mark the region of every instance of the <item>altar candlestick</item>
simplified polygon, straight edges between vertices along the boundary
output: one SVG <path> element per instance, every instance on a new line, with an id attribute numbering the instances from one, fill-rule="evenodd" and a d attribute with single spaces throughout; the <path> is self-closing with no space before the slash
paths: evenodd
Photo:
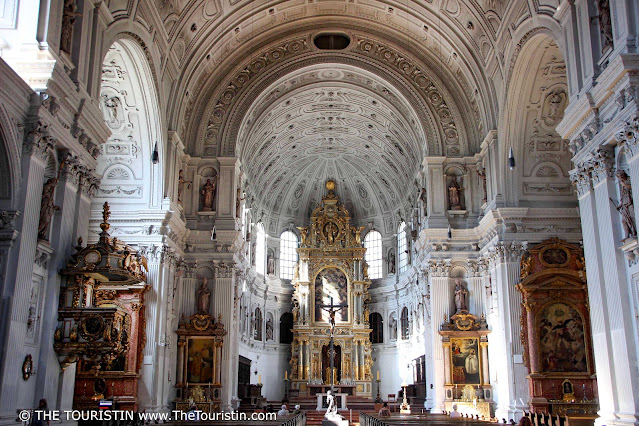
<path id="1" fill-rule="evenodd" d="M 288 380 L 288 373 L 289 372 L 285 371 L 285 380 Z"/>
<path id="2" fill-rule="evenodd" d="M 380 372 L 378 369 L 377 374 L 377 379 L 379 382 L 380 378 Z"/>

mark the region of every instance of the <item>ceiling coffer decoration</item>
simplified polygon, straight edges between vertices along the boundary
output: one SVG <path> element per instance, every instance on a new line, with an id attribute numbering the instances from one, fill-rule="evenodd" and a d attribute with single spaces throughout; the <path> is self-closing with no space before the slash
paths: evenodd
<path id="1" fill-rule="evenodd" d="M 74 409 L 82 409 L 94 405 L 97 394 L 92 393 L 96 380 L 105 380 L 112 396 L 117 397 L 123 409 L 137 410 L 137 381 L 145 340 L 144 313 L 144 294 L 148 287 L 145 283 L 147 260 L 131 247 L 108 235 L 110 206 L 105 202 L 103 208 L 103 221 L 100 225 L 102 231 L 97 243 L 83 247 L 80 238 L 75 253 L 61 272 L 62 279 L 58 315 L 58 325 L 54 337 L 54 347 L 63 369 L 77 361 L 74 398 Z"/>

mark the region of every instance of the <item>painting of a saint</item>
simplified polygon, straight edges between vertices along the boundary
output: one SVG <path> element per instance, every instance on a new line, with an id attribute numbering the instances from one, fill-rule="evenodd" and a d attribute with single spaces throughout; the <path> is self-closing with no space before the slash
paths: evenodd
<path id="1" fill-rule="evenodd" d="M 213 382 L 213 360 L 215 352 L 214 349 L 214 339 L 188 339 L 187 362 L 187 382 L 192 383 L 209 383 Z"/>
<path id="2" fill-rule="evenodd" d="M 320 306 L 325 305 L 330 305 L 332 296 L 334 305 L 347 304 L 347 278 L 343 272 L 336 268 L 326 268 L 319 272 L 315 279 L 315 321 L 329 321 L 329 314 L 326 309 L 321 309 Z M 348 321 L 348 309 L 340 309 L 335 315 L 335 322 L 344 322 Z"/>
<path id="3" fill-rule="evenodd" d="M 587 363 L 583 319 L 576 309 L 563 303 L 553 303 L 542 310 L 538 316 L 538 323 L 540 347 L 540 355 L 544 372 L 587 372 Z"/>
<path id="4" fill-rule="evenodd" d="M 478 340 L 474 338 L 468 338 L 466 339 L 451 339 L 451 363 L 453 370 L 453 384 L 480 384 L 480 367 L 478 345 Z"/>

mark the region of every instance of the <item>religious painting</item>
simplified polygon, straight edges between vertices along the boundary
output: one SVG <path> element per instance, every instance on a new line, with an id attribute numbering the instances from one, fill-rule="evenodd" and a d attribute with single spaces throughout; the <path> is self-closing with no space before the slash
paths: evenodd
<path id="1" fill-rule="evenodd" d="M 561 267 L 566 266 L 570 258 L 569 253 L 565 249 L 561 248 L 552 248 L 552 247 L 541 251 L 540 256 L 542 263 L 549 267 Z"/>
<path id="2" fill-rule="evenodd" d="M 213 383 L 214 360 L 215 348 L 214 339 L 210 338 L 189 338 L 187 342 L 187 368 L 186 381 L 189 383 Z"/>
<path id="3" fill-rule="evenodd" d="M 451 364 L 453 371 L 453 384 L 459 384 L 463 385 L 470 384 L 480 384 L 480 366 L 478 344 L 478 338 L 456 338 L 451 340 Z"/>
<path id="4" fill-rule="evenodd" d="M 564 303 L 553 303 L 543 309 L 538 316 L 538 323 L 540 347 L 540 356 L 544 372 L 572 372 L 579 373 L 587 371 L 586 347 L 584 333 L 584 326 L 582 317 L 576 309 Z"/>
<path id="5" fill-rule="evenodd" d="M 331 298 L 334 305 L 347 304 L 347 277 L 339 268 L 327 268 L 320 271 L 315 278 L 315 321 L 329 321 L 329 314 L 327 309 L 322 309 L 321 305 L 331 305 Z M 335 320 L 344 322 L 348 321 L 348 308 L 338 310 L 335 316 Z"/>

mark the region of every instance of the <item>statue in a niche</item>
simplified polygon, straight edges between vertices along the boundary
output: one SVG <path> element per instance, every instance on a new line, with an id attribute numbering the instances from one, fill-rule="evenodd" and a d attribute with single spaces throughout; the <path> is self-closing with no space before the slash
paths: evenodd
<path id="1" fill-rule="evenodd" d="M 276 274 L 275 273 L 275 263 L 273 251 L 269 250 L 267 256 L 267 274 L 272 275 Z"/>
<path id="2" fill-rule="evenodd" d="M 207 180 L 201 191 L 202 199 L 203 211 L 212 211 L 213 207 L 216 189 L 216 179 L 214 176 L 212 182 L 211 179 L 207 179 Z"/>
<path id="3" fill-rule="evenodd" d="M 179 171 L 178 184 L 178 191 L 177 200 L 180 205 L 182 202 L 182 196 L 185 183 L 186 184 L 192 183 L 190 181 L 186 181 L 184 177 L 184 172 L 182 169 Z"/>
<path id="4" fill-rule="evenodd" d="M 60 208 L 54 204 L 54 192 L 58 182 L 58 177 L 52 177 L 44 185 L 42 194 L 40 214 L 38 228 L 38 240 L 47 240 L 47 233 L 51 219 L 56 210 L 60 210 Z"/>
<path id="5" fill-rule="evenodd" d="M 266 322 L 266 341 L 273 340 L 273 323 L 270 317 Z"/>
<path id="6" fill-rule="evenodd" d="M 449 198 L 449 202 L 450 210 L 461 210 L 462 208 L 460 202 L 460 197 L 461 189 L 457 181 L 457 177 L 453 176 L 450 184 L 448 188 Z"/>
<path id="7" fill-rule="evenodd" d="M 197 292 L 197 310 L 198 314 L 209 314 L 210 304 L 211 292 L 208 288 L 207 284 L 208 280 L 206 277 L 201 277 L 201 285 Z"/>
<path id="8" fill-rule="evenodd" d="M 468 291 L 463 287 L 461 278 L 457 277 L 455 280 L 456 285 L 455 288 L 455 303 L 457 312 L 463 311 L 467 311 L 467 299 Z"/>
<path id="9" fill-rule="evenodd" d="M 487 202 L 487 178 L 486 169 L 484 168 L 479 169 L 481 170 L 477 170 L 477 173 L 480 178 L 482 182 L 483 195 L 483 199 L 482 202 L 485 203 Z"/>
<path id="10" fill-rule="evenodd" d="M 76 7 L 75 0 L 65 0 L 64 3 L 61 31 L 60 44 L 60 49 L 65 52 L 69 54 L 71 53 L 71 49 L 73 32 L 73 28 L 76 20 L 78 16 L 81 16 L 81 14 L 76 12 Z"/>
<path id="11" fill-rule="evenodd" d="M 390 334 L 390 339 L 393 340 L 397 340 L 397 322 L 395 318 L 396 317 L 391 317 L 389 324 Z"/>
<path id="12" fill-rule="evenodd" d="M 616 175 L 619 181 L 620 189 L 620 204 L 615 206 L 621 215 L 622 224 L 624 231 L 624 240 L 628 238 L 635 237 L 637 236 L 637 232 L 634 211 L 634 207 L 632 195 L 632 189 L 630 179 L 624 170 L 619 170 Z"/>
<path id="13" fill-rule="evenodd" d="M 609 0 L 598 0 L 597 5 L 599 13 L 599 24 L 601 33 L 603 36 L 603 40 L 602 53 L 606 52 L 608 49 L 613 47 L 613 38 L 611 16 L 610 8 L 610 4 Z"/>
<path id="14" fill-rule="evenodd" d="M 395 254 L 391 251 L 389 254 L 388 261 L 388 273 L 391 274 L 395 274 L 396 270 L 396 258 Z"/>
<path id="15" fill-rule="evenodd" d="M 421 208 L 422 214 L 424 217 L 427 216 L 427 195 L 426 188 L 422 187 L 418 196 Z"/>

